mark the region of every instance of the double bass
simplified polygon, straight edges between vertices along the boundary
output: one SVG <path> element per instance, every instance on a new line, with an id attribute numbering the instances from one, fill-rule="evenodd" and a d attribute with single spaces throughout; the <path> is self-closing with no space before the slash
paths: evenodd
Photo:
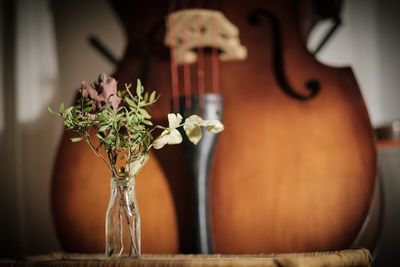
<path id="1" fill-rule="evenodd" d="M 361 230 L 369 212 L 377 182 L 377 159 L 374 135 L 367 111 L 355 78 L 350 68 L 333 68 L 322 64 L 306 49 L 304 23 L 300 13 L 302 1 L 219 1 L 203 1 L 197 8 L 219 10 L 239 29 L 240 42 L 248 51 L 244 60 L 218 62 L 216 75 L 215 60 L 223 51 L 204 48 L 202 57 L 205 77 L 203 94 L 212 93 L 223 97 L 223 119 L 225 130 L 216 142 L 209 173 L 209 218 L 213 253 L 254 253 L 319 251 L 349 248 Z M 102 252 L 104 248 L 104 220 L 109 192 L 109 172 L 84 143 L 70 143 L 71 134 L 66 132 L 62 139 L 55 164 L 52 188 L 54 217 L 58 236 L 65 251 Z M 163 42 L 169 27 L 165 19 L 168 14 L 179 9 L 178 1 L 122 1 L 112 0 L 112 4 L 120 17 L 126 31 L 128 42 L 124 57 L 119 63 L 114 75 L 121 84 L 142 78 L 146 89 L 159 91 L 162 96 L 152 111 L 153 118 L 161 124 L 167 113 L 175 109 L 170 99 L 174 99 L 173 83 L 183 85 L 174 93 L 186 97 L 186 88 L 198 89 L 198 64 L 189 64 L 189 79 L 183 67 L 171 67 L 171 51 Z M 160 151 L 151 153 L 149 161 L 137 178 L 137 191 L 142 220 L 142 247 L 144 253 L 195 253 L 196 249 L 193 220 L 192 184 L 183 146 L 172 146 Z M 191 49 L 198 54 L 200 49 Z"/>

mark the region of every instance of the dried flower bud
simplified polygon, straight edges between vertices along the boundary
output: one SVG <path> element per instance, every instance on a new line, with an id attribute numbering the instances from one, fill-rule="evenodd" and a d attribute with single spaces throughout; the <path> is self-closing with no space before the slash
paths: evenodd
<path id="1" fill-rule="evenodd" d="M 103 83 L 107 82 L 107 74 L 103 73 L 101 73 L 102 74 L 99 74 L 98 81 L 99 85 L 102 81 Z"/>
<path id="2" fill-rule="evenodd" d="M 116 110 L 117 110 L 120 103 L 121 99 L 117 94 L 117 84 L 115 79 L 111 77 L 104 73 L 101 73 L 98 78 L 98 82 L 94 83 L 93 86 L 85 81 L 81 82 L 82 86 L 84 89 L 84 97 L 86 98 L 90 97 L 94 101 L 93 108 L 94 110 L 103 108 L 105 106 L 111 107 Z"/>

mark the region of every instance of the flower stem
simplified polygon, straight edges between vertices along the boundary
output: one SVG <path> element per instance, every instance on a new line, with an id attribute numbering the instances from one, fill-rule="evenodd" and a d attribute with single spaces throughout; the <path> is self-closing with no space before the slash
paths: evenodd
<path id="1" fill-rule="evenodd" d="M 123 241 L 123 233 L 122 222 L 122 218 L 121 207 L 123 207 L 122 198 L 121 198 L 119 202 L 120 207 L 118 212 L 119 222 L 118 221 L 119 227 L 120 243 L 120 248 L 119 257 L 120 257 L 123 251 L 124 246 Z"/>
<path id="2" fill-rule="evenodd" d="M 128 226 L 130 238 L 130 245 L 129 256 L 133 255 L 132 254 L 132 246 L 137 254 L 138 252 L 137 247 L 135 241 L 135 235 L 134 235 L 131 223 L 129 219 L 128 208 L 129 204 L 128 197 L 128 192 L 122 187 L 124 186 L 119 186 L 119 190 L 121 195 L 121 200 L 123 197 L 123 203 L 120 202 L 120 209 L 122 208 L 124 212 L 124 213 Z"/>
<path id="3" fill-rule="evenodd" d="M 98 151 L 94 146 L 92 143 L 90 138 L 88 134 L 85 137 L 85 139 L 95 154 L 105 162 L 107 166 L 113 174 L 114 176 L 118 175 L 116 173 L 107 161 Z"/>

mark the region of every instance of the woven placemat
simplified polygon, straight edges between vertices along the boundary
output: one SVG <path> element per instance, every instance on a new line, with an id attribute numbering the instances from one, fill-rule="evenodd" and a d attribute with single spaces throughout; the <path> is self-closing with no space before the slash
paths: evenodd
<path id="1" fill-rule="evenodd" d="M 334 266 L 371 266 L 371 256 L 368 250 L 364 249 L 356 249 L 352 250 L 348 250 L 329 252 L 283 254 L 225 255 L 221 254 L 203 255 L 179 254 L 169 254 L 165 255 L 155 254 L 144 254 L 138 259 L 127 258 L 113 259 L 108 259 L 104 255 L 96 254 L 77 254 L 57 253 L 28 257 L 24 260 L 0 260 L 0 266 L 107 266 L 116 266 L 120 267 L 129 266 L 138 266 L 142 267 L 155 266 L 169 266 L 173 267 L 198 266 L 219 266 L 223 267 L 228 266 L 260 266 L 273 267 L 310 266 L 308 267 L 321 266 L 327 267 Z"/>

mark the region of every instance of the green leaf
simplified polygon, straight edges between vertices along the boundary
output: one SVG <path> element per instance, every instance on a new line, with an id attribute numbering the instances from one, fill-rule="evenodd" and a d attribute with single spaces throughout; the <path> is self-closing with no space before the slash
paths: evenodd
<path id="1" fill-rule="evenodd" d="M 105 120 L 109 118 L 109 114 L 108 114 L 106 109 L 105 108 L 102 112 L 102 116 L 105 118 L 101 118 Z"/>
<path id="2" fill-rule="evenodd" d="M 125 84 L 125 88 L 128 90 L 131 88 L 132 84 L 132 83 L 127 84 L 126 82 Z"/>
<path id="3" fill-rule="evenodd" d="M 152 126 L 153 124 L 151 121 L 143 119 L 142 122 L 147 125 Z"/>
<path id="4" fill-rule="evenodd" d="M 95 125 L 98 126 L 108 125 L 108 121 L 104 121 L 102 122 Z"/>
<path id="5" fill-rule="evenodd" d="M 153 91 L 150 96 L 149 102 L 153 103 L 155 99 L 156 95 L 156 91 Z"/>
<path id="6" fill-rule="evenodd" d="M 129 117 L 130 118 L 128 110 L 125 108 L 124 107 L 125 112 L 124 116 L 125 116 L 126 121 L 129 121 Z"/>
<path id="7" fill-rule="evenodd" d="M 127 117 L 127 119 L 126 124 L 128 128 L 132 123 L 133 119 L 132 117 Z"/>
<path id="8" fill-rule="evenodd" d="M 127 96 L 126 95 L 124 99 L 127 104 L 132 107 L 136 108 L 137 104 L 136 106 L 136 103 Z"/>
<path id="9" fill-rule="evenodd" d="M 74 142 L 78 142 L 82 140 L 84 138 L 80 137 L 74 137 L 76 138 L 71 138 L 71 141 Z"/>
<path id="10" fill-rule="evenodd" d="M 49 107 L 48 106 L 48 111 L 52 114 L 57 115 L 61 115 L 59 113 L 55 112 Z"/>
<path id="11" fill-rule="evenodd" d="M 67 115 L 71 115 L 71 113 L 74 107 L 72 106 L 68 108 L 63 112 Z M 64 110 L 64 106 L 63 104 L 63 108 Z"/>
<path id="12" fill-rule="evenodd" d="M 87 108 L 83 109 L 83 112 L 88 112 L 92 111 L 92 107 L 85 107 Z"/>
<path id="13" fill-rule="evenodd" d="M 143 91 L 143 87 L 140 80 L 141 79 L 137 79 L 136 93 L 140 100 L 141 96 L 141 95 Z"/>
<path id="14" fill-rule="evenodd" d="M 97 133 L 94 135 L 97 137 L 101 140 L 105 139 L 99 134 Z"/>
<path id="15" fill-rule="evenodd" d="M 100 127 L 99 131 L 103 132 L 104 131 L 108 129 L 109 125 L 105 125 L 101 127 Z"/>
<path id="16" fill-rule="evenodd" d="M 115 148 L 118 149 L 120 142 L 120 138 L 118 134 L 116 135 Z"/>
<path id="17" fill-rule="evenodd" d="M 108 110 L 109 115 L 114 116 L 116 115 L 117 111 L 118 110 L 114 110 L 114 109 L 110 107 L 106 107 L 107 112 Z"/>
<path id="18" fill-rule="evenodd" d="M 64 104 L 62 101 L 59 108 L 59 112 L 62 113 L 64 112 Z"/>
<path id="19" fill-rule="evenodd" d="M 139 109 L 140 114 L 144 117 L 142 118 L 149 119 L 151 118 L 151 115 L 146 111 L 148 110 L 143 109 Z"/>

